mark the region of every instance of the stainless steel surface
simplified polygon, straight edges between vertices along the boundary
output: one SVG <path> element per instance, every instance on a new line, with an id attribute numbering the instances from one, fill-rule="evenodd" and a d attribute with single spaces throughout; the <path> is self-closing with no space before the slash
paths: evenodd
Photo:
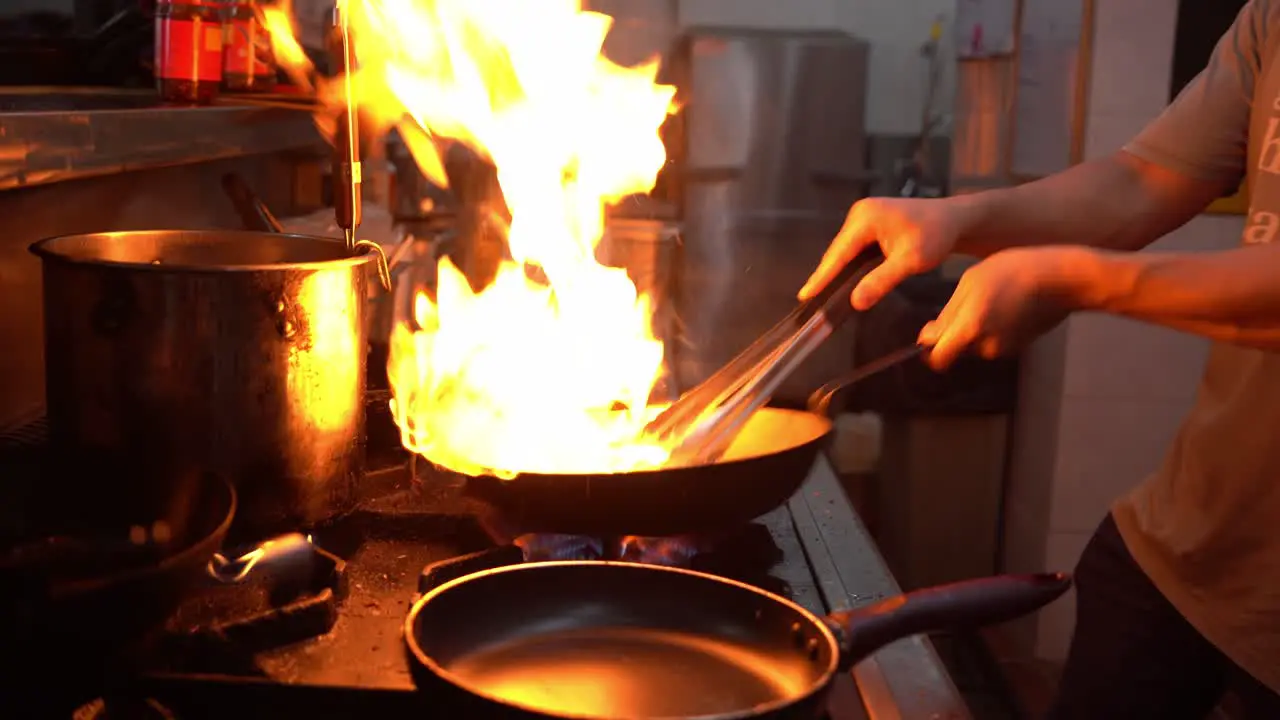
<path id="1" fill-rule="evenodd" d="M 303 528 L 351 509 L 364 466 L 367 281 L 372 255 L 350 256 L 341 242 L 302 236 L 223 231 L 145 231 L 68 236 L 43 241 L 32 249 L 42 258 L 47 401 L 51 438 L 67 458 L 168 488 L 197 473 L 213 472 L 236 484 L 240 500 L 232 534 L 253 539 Z"/>
<path id="2" fill-rule="evenodd" d="M 307 147 L 321 147 L 323 142 L 308 111 L 246 106 L 170 107 L 159 105 L 154 92 L 59 89 L 56 93 L 45 89 L 0 88 L 0 190 L 156 167 L 160 167 Z"/>
<path id="3" fill-rule="evenodd" d="M 703 380 L 783 316 L 795 303 L 795 294 L 836 232 L 851 202 L 864 195 L 869 178 L 865 170 L 864 98 L 868 48 L 865 42 L 837 32 L 763 31 L 728 28 L 690 30 L 672 61 L 672 75 L 685 102 L 682 195 L 685 230 L 676 308 L 684 329 L 678 377 L 684 390 Z M 849 364 L 852 335 L 841 333 L 782 387 L 783 397 L 800 397 Z"/>
<path id="4" fill-rule="evenodd" d="M 803 487 L 789 503 L 790 514 L 818 583 L 824 606 L 831 612 L 867 605 L 881 598 L 902 592 L 865 527 L 852 508 L 829 462 L 820 457 Z M 970 720 L 971 713 L 928 637 L 916 636 L 893 643 L 857 665 L 853 671 L 869 720 Z"/>
<path id="5" fill-rule="evenodd" d="M 679 0 L 586 0 L 583 4 L 585 8 L 609 15 L 614 21 L 603 47 L 603 54 L 618 65 L 634 66 L 657 57 L 665 59 L 673 52 L 679 29 Z"/>

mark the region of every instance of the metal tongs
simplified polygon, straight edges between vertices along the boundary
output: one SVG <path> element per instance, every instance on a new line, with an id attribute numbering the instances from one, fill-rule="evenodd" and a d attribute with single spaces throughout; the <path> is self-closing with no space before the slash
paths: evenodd
<path id="1" fill-rule="evenodd" d="M 340 32 L 345 104 L 344 112 L 338 121 L 333 146 L 332 168 L 334 209 L 337 224 L 343 231 L 348 251 L 354 254 L 361 247 L 377 254 L 379 277 L 386 291 L 391 289 L 391 278 L 387 259 L 383 249 L 377 242 L 356 239 L 355 233 L 362 219 L 362 165 L 360 159 L 357 111 L 353 95 L 352 71 L 355 64 L 354 48 L 350 35 L 349 12 L 346 6 L 350 0 L 338 0 L 333 7 L 333 24 Z"/>
<path id="2" fill-rule="evenodd" d="M 695 465 L 715 462 L 724 454 L 753 413 L 767 403 L 785 379 L 854 313 L 849 297 L 859 280 L 884 260 L 877 247 L 863 252 L 818 294 L 803 302 L 785 318 L 713 375 L 683 395 L 647 426 L 645 434 L 662 442 L 677 442 L 668 463 L 672 465 Z M 855 379 L 871 375 L 920 354 L 924 348 L 913 344 L 854 371 Z"/>

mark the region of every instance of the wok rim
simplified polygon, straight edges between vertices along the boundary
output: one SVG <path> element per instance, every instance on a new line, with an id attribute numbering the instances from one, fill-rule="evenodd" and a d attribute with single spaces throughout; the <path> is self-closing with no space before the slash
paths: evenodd
<path id="1" fill-rule="evenodd" d="M 425 593 L 412 604 L 403 626 L 404 641 L 414 661 L 437 677 L 470 694 L 496 704 L 543 716 L 555 716 L 577 720 L 623 720 L 612 716 L 560 713 L 552 713 L 543 708 L 510 701 L 480 690 L 443 667 L 424 651 L 418 640 L 415 628 L 422 610 L 433 599 L 455 588 L 471 582 L 479 582 L 492 575 L 557 567 L 616 567 L 632 570 L 678 574 L 733 587 L 736 591 L 745 591 L 793 610 L 818 630 L 831 651 L 829 664 L 803 694 L 724 713 L 691 716 L 651 717 L 644 720 L 743 720 L 783 709 L 812 696 L 830 684 L 839 669 L 842 651 L 833 631 L 824 619 L 791 600 L 742 582 L 690 569 L 621 561 L 568 561 L 524 562 L 475 572 L 446 582 Z"/>
<path id="2" fill-rule="evenodd" d="M 238 496 L 234 486 L 224 479 L 218 478 L 216 485 L 221 486 L 224 496 L 228 501 L 227 511 L 218 523 L 212 530 L 193 540 L 177 551 L 156 562 L 134 567 L 119 573 L 78 579 L 55 585 L 55 597 L 68 597 L 84 595 L 110 587 L 122 585 L 144 578 L 158 576 L 187 563 L 207 544 L 215 545 L 210 550 L 211 554 L 217 551 L 220 539 L 225 537 L 235 518 L 238 505 Z"/>
<path id="3" fill-rule="evenodd" d="M 755 414 L 765 413 L 816 418 L 825 426 L 822 432 L 807 440 L 769 452 L 729 458 L 701 465 L 649 468 L 617 472 L 519 472 L 514 477 L 506 478 L 490 473 L 474 476 L 452 470 L 447 470 L 469 479 L 479 479 L 495 481 L 504 484 L 514 483 L 526 477 L 532 480 L 561 478 L 585 480 L 589 479 L 609 482 L 611 478 L 633 478 L 677 472 L 697 472 L 709 468 L 736 467 L 797 450 L 815 443 L 821 444 L 831 439 L 835 428 L 834 420 L 820 413 L 807 410 L 771 407 L 764 407 L 755 411 Z"/>
<path id="4" fill-rule="evenodd" d="M 154 234 L 191 234 L 213 236 L 227 235 L 249 237 L 302 239 L 327 244 L 342 244 L 343 240 L 313 235 L 229 229 L 189 229 L 162 228 L 156 229 L 64 234 L 41 239 L 28 246 L 28 251 L 44 261 L 83 267 L 112 268 L 133 271 L 176 274 L 229 274 L 252 273 L 292 270 L 325 270 L 360 266 L 375 261 L 376 253 L 366 249 L 349 256 L 326 260 L 228 265 L 224 264 L 193 265 L 187 264 L 156 264 L 88 258 L 74 258 L 56 250 L 58 243 L 78 238 L 105 238 L 112 239 Z"/>

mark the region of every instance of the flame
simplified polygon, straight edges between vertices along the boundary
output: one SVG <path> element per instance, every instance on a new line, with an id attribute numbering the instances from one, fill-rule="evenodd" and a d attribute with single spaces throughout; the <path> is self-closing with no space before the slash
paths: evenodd
<path id="1" fill-rule="evenodd" d="M 509 478 L 521 472 L 562 473 L 613 472 L 662 464 L 670 450 L 643 438 L 642 427 L 653 415 L 648 398 L 663 369 L 663 343 L 651 334 L 651 302 L 638 292 L 624 270 L 599 264 L 594 253 L 605 229 L 605 208 L 624 197 L 650 191 L 666 156 L 658 131 L 673 106 L 674 87 L 657 84 L 658 57 L 636 67 L 616 66 L 600 52 L 613 19 L 582 8 L 579 0 L 365 0 L 343 3 L 358 63 L 350 78 L 351 96 L 367 129 L 382 132 L 397 128 L 424 174 L 439 186 L 447 186 L 440 151 L 450 141 L 464 144 L 493 162 L 511 220 L 505 234 L 512 260 L 503 262 L 494 281 L 477 292 L 449 260 L 440 261 L 435 297 L 416 287 L 411 312 L 392 327 L 388 372 L 393 394 L 392 407 L 405 447 L 450 470 Z M 346 103 L 344 82 L 316 80 L 316 95 L 331 112 Z M 285 31 L 277 19 L 272 34 Z"/>
<path id="2" fill-rule="evenodd" d="M 311 74 L 314 68 L 297 39 L 292 17 L 292 0 L 284 0 L 276 5 L 260 5 L 263 26 L 271 40 L 271 47 L 274 59 L 278 67 L 296 84 L 301 88 L 309 91 L 313 89 Z"/>

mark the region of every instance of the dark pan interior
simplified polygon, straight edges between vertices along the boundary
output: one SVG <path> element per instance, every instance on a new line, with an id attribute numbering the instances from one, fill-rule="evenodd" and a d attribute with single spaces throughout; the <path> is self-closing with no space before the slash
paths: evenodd
<path id="1" fill-rule="evenodd" d="M 745 586 L 693 573 L 616 563 L 547 563 L 522 565 L 473 576 L 436 594 L 417 610 L 411 624 L 418 657 L 435 664 L 441 676 L 490 699 L 554 715 L 609 718 L 685 718 L 736 713 L 771 704 L 786 704 L 818 687 L 835 667 L 830 640 L 810 616 L 789 604 Z"/>

